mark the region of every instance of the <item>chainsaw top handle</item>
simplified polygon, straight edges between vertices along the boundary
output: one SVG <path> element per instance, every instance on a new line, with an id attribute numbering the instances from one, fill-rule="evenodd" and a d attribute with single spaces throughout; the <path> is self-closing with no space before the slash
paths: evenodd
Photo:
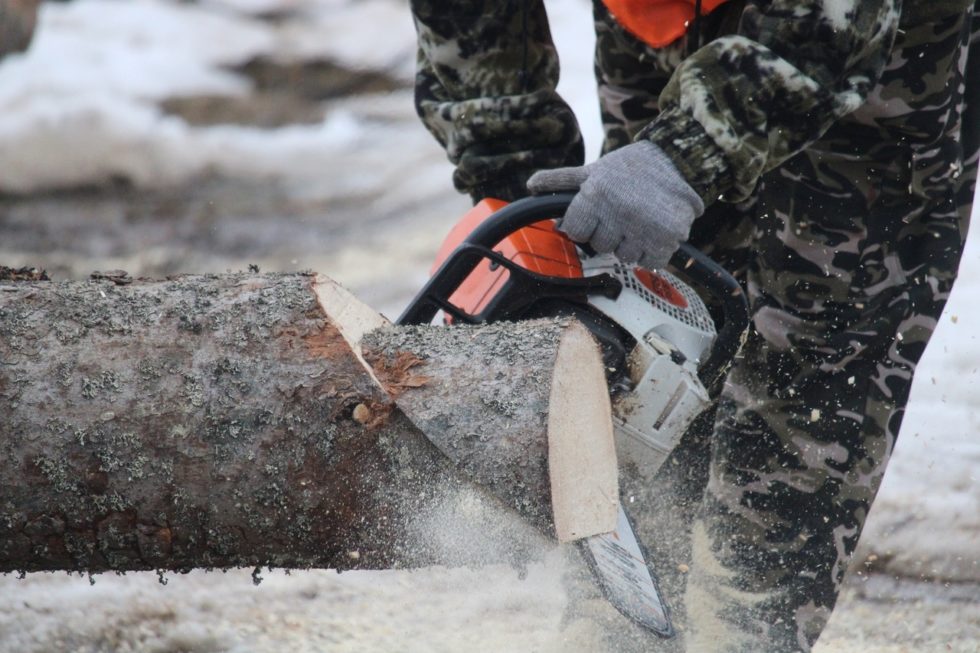
<path id="1" fill-rule="evenodd" d="M 739 283 L 723 268 L 699 250 L 683 242 L 670 260 L 671 265 L 717 300 L 722 310 L 723 320 L 709 354 L 699 367 L 698 374 L 708 389 L 716 387 L 740 347 L 743 334 L 749 325 L 749 310 L 745 295 Z M 520 229 L 544 220 L 561 218 L 574 198 L 573 192 L 528 197 L 513 202 L 500 209 L 470 232 L 458 249 L 475 248 L 490 250 L 510 234 Z M 444 262 L 397 320 L 397 324 L 428 324 L 440 309 L 453 311 L 448 299 L 484 258 L 479 256 L 451 257 Z"/>

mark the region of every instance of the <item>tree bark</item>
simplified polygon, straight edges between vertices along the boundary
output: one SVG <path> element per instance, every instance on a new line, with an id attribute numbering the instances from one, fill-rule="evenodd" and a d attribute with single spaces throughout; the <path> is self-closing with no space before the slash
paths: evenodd
<path id="1" fill-rule="evenodd" d="M 615 461 L 561 463 L 573 443 L 590 438 L 597 452 L 613 446 L 602 412 L 605 383 L 571 395 L 576 406 L 596 400 L 587 428 L 570 429 L 548 418 L 561 362 L 572 354 L 601 376 L 599 352 L 590 360 L 579 324 L 547 321 L 488 328 L 393 327 L 326 278 L 308 274 L 184 276 L 163 281 L 134 281 L 122 274 L 104 274 L 89 282 L 0 282 L 0 571 L 184 569 L 239 566 L 385 568 L 446 562 L 446 549 L 422 541 L 448 497 L 470 496 L 474 483 L 489 490 L 497 500 L 478 494 L 480 503 L 508 505 L 539 527 L 567 539 L 611 529 L 615 508 Z M 554 489 L 583 474 L 592 479 L 581 496 Z M 449 531 L 467 518 L 449 511 Z M 569 514 L 568 505 L 581 505 L 586 518 Z M 366 342 L 367 367 L 358 343 L 371 330 Z"/>

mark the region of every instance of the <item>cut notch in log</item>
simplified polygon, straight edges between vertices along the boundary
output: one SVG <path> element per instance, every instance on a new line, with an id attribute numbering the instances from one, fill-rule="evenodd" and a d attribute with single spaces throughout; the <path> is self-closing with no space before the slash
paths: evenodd
<path id="1" fill-rule="evenodd" d="M 324 275 L 317 275 L 313 285 L 318 301 L 325 314 L 329 316 L 349 345 L 351 350 L 377 384 L 381 385 L 371 368 L 364 359 L 361 350 L 361 341 L 366 334 L 375 329 L 391 326 L 390 322 L 383 316 L 359 300 L 344 287 Z"/>

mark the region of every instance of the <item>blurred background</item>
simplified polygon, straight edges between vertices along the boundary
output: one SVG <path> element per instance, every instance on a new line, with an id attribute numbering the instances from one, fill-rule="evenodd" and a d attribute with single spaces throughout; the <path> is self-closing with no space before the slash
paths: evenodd
<path id="1" fill-rule="evenodd" d="M 43 267 L 53 279 L 85 278 L 94 270 L 124 269 L 135 277 L 240 270 L 254 264 L 264 271 L 311 269 L 328 274 L 392 319 L 425 279 L 438 242 L 470 203 L 452 189 L 450 165 L 413 110 L 414 32 L 407 0 L 0 0 L 0 120 L 0 265 Z M 270 573 L 255 587 L 248 571 L 164 577 L 164 586 L 153 573 L 86 579 L 55 574 L 0 578 L 0 651 L 601 651 L 617 620 L 600 606 L 568 616 L 561 555 L 551 554 L 522 574 L 508 568 L 336 574 L 332 572 Z M 969 298 L 980 291 L 980 253 L 970 244 L 956 291 L 917 378 L 910 411 L 843 598 L 818 651 L 980 651 L 980 377 L 980 306 Z M 564 68 L 560 90 L 575 108 L 593 159 L 600 135 L 591 66 L 591 6 L 588 0 L 546 0 Z"/>
<path id="2" fill-rule="evenodd" d="M 335 0 L 82 1 L 42 4 L 34 40 L 26 54 L 8 56 L 0 66 L 0 206 L 3 217 L 0 256 L 10 265 L 38 265 L 57 278 L 84 278 L 96 266 L 125 269 L 134 275 L 159 276 L 180 272 L 220 272 L 256 263 L 262 270 L 315 269 L 342 280 L 375 306 L 391 307 L 421 282 L 436 239 L 467 203 L 452 191 L 445 156 L 414 116 L 411 86 L 414 70 L 414 31 L 406 3 L 393 1 L 346 2 Z M 32 0 L 2 0 L 27 15 Z"/>

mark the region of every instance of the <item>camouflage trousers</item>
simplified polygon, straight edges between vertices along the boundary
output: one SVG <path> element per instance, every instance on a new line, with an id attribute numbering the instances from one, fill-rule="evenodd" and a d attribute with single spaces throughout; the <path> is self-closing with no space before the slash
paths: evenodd
<path id="1" fill-rule="evenodd" d="M 980 33 L 977 13 L 920 25 L 903 25 L 881 81 L 863 108 L 839 121 L 815 144 L 762 178 L 751 200 L 737 206 L 716 203 L 694 226 L 690 239 L 738 275 L 750 299 L 754 324 L 713 412 L 687 434 L 653 487 L 643 490 L 655 516 L 640 529 L 659 569 L 680 630 L 680 641 L 664 645 L 690 651 L 809 651 L 826 623 L 896 440 L 916 366 L 935 327 L 955 279 L 973 201 L 980 122 L 980 88 L 964 81 L 980 79 L 980 52 L 968 48 Z M 658 93 L 686 52 L 685 41 L 655 51 L 628 35 L 596 2 L 596 66 L 607 151 L 626 144 L 657 115 Z M 722 11 L 707 29 L 722 29 L 727 16 Z"/>

